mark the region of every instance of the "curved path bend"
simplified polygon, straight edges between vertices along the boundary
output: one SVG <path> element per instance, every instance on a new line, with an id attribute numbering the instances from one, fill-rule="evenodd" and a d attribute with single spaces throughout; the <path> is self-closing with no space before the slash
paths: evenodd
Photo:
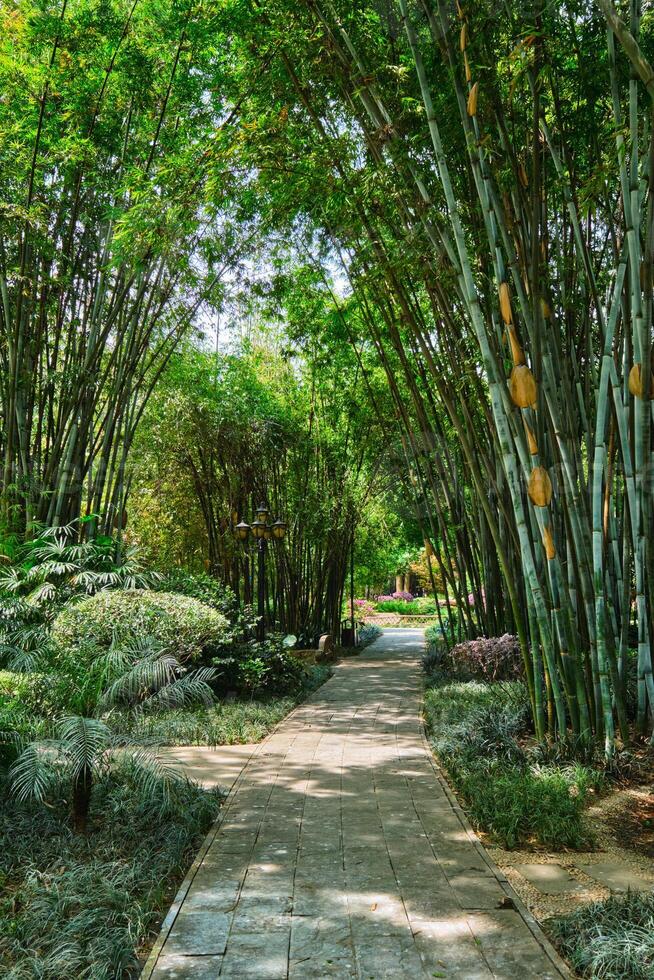
<path id="1" fill-rule="evenodd" d="M 219 977 L 279 980 L 335 977 L 368 979 L 441 977 L 462 980 L 568 977 L 567 970 L 499 871 L 493 865 L 449 792 L 424 738 L 421 717 L 421 630 L 389 630 L 361 655 L 336 667 L 335 675 L 257 747 L 234 784 L 217 825 L 208 836 L 167 917 L 142 977 L 148 980 L 215 980 Z"/>

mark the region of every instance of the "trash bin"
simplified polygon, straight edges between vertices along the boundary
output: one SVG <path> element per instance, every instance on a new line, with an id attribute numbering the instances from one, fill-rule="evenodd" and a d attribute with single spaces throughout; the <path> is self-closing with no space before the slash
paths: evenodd
<path id="1" fill-rule="evenodd" d="M 341 632 L 340 641 L 342 647 L 355 647 L 357 644 L 356 623 L 349 619 L 346 619 L 341 622 Z"/>

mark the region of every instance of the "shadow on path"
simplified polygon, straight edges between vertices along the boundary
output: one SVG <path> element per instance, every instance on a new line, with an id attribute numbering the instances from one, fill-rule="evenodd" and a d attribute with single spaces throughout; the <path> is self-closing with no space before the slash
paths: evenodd
<path id="1" fill-rule="evenodd" d="M 298 708 L 256 749 L 233 786 L 219 824 L 209 836 L 165 922 L 162 932 L 142 975 L 145 980 L 214 980 L 219 977 L 277 980 L 333 977 L 377 979 L 438 977 L 463 980 L 498 978 L 558 978 L 569 975 L 554 951 L 487 856 L 449 794 L 424 739 L 421 717 L 421 676 L 422 630 L 389 630 L 363 654 L 338 666 L 334 677 Z"/>

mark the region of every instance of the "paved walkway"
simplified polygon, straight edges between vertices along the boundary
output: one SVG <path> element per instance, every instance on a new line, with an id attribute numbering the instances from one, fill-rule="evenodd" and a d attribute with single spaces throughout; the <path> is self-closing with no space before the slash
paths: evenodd
<path id="1" fill-rule="evenodd" d="M 143 975 L 148 980 L 213 980 L 218 977 L 299 980 L 330 977 L 371 979 L 440 977 L 461 980 L 497 978 L 559 978 L 567 973 L 533 920 L 524 911 L 506 881 L 490 863 L 443 782 L 422 734 L 420 657 L 423 643 L 421 631 L 391 630 L 360 656 L 339 666 L 334 677 L 284 721 L 254 752 L 231 790 L 220 824 L 208 837 L 171 910 Z"/>

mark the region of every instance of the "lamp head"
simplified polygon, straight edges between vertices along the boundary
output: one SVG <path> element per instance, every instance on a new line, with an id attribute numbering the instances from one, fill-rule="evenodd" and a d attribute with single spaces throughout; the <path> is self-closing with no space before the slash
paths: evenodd
<path id="1" fill-rule="evenodd" d="M 235 525 L 234 529 L 237 536 L 240 540 L 245 541 L 248 537 L 250 530 L 250 525 L 243 521 Z"/>
<path id="2" fill-rule="evenodd" d="M 268 522 L 269 516 L 269 511 L 267 506 L 262 502 L 256 510 L 256 520 L 264 524 Z"/>
<path id="3" fill-rule="evenodd" d="M 286 533 L 287 528 L 287 524 L 285 522 L 278 519 L 272 525 L 272 535 L 276 540 L 280 540 L 284 538 Z"/>
<path id="4" fill-rule="evenodd" d="M 265 536 L 266 524 L 257 516 L 257 520 L 253 521 L 251 527 L 252 532 L 254 537 L 259 539 Z"/>

